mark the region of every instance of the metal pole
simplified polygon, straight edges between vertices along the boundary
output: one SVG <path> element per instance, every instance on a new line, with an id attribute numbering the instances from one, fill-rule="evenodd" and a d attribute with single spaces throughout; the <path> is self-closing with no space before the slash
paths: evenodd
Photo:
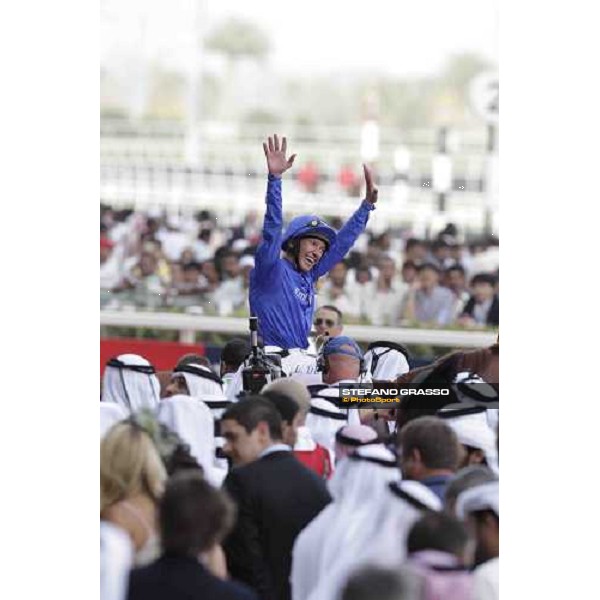
<path id="1" fill-rule="evenodd" d="M 437 154 L 433 157 L 432 170 L 433 186 L 434 190 L 437 195 L 437 209 L 439 213 L 445 213 L 447 208 L 446 204 L 447 194 L 451 190 L 452 180 L 452 171 L 451 160 L 448 154 L 447 142 L 448 132 L 448 127 L 444 126 L 439 129 L 438 135 Z"/>
<path id="2" fill-rule="evenodd" d="M 193 38 L 189 57 L 188 72 L 188 93 L 185 148 L 185 164 L 200 169 L 200 123 L 199 104 L 201 100 L 201 77 L 204 30 L 205 24 L 203 18 L 203 0 L 194 0 L 194 13 L 192 34 Z"/>
<path id="3" fill-rule="evenodd" d="M 487 151 L 486 164 L 485 195 L 484 224 L 484 232 L 486 236 L 492 235 L 493 229 L 493 211 L 496 177 L 496 164 L 497 132 L 496 125 L 490 122 L 487 126 L 487 132 L 486 153 Z"/>

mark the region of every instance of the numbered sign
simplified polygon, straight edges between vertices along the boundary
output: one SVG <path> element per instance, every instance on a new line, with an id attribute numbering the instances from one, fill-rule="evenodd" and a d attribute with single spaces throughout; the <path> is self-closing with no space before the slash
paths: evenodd
<path id="1" fill-rule="evenodd" d="M 484 119 L 488 123 L 497 125 L 499 113 L 499 81 L 498 74 L 494 72 L 484 72 L 476 76 L 472 81 L 470 87 L 470 97 L 472 106 L 476 113 Z"/>

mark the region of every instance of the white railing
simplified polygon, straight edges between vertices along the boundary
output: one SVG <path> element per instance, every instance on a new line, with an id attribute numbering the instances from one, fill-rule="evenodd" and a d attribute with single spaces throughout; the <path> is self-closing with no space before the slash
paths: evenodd
<path id="1" fill-rule="evenodd" d="M 144 327 L 167 330 L 176 330 L 180 332 L 180 342 L 193 344 L 196 331 L 247 335 L 248 331 L 248 320 L 244 318 L 222 317 L 171 313 L 120 311 L 105 310 L 100 312 L 100 325 L 120 327 Z M 347 325 L 343 328 L 345 334 L 361 342 L 370 342 L 380 340 L 393 341 L 404 344 L 423 344 L 446 347 L 465 348 L 472 348 L 490 346 L 496 339 L 496 334 L 491 332 L 381 327 L 357 325 Z"/>

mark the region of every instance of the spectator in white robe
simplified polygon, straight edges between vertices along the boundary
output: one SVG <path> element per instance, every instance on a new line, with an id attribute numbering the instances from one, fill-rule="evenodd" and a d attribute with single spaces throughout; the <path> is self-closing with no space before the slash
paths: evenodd
<path id="1" fill-rule="evenodd" d="M 348 457 L 342 460 L 329 483 L 329 489 L 334 501 L 323 510 L 301 533 L 295 542 L 292 557 L 292 567 L 291 580 L 293 600 L 306 600 L 322 578 L 327 578 L 329 567 L 327 555 L 332 553 L 338 541 L 341 545 L 348 539 L 352 539 L 356 529 L 360 529 L 370 517 L 372 503 L 377 501 L 378 494 L 384 493 L 386 484 L 400 477 L 393 454 L 382 445 L 374 445 L 357 449 L 352 459 Z"/>
<path id="2" fill-rule="evenodd" d="M 102 385 L 102 401 L 115 403 L 121 406 L 129 413 L 133 413 L 145 408 L 153 411 L 157 408 L 160 397 L 160 383 L 150 362 L 141 356 L 133 354 L 122 354 L 108 361 L 104 373 Z"/>
<path id="3" fill-rule="evenodd" d="M 337 464 L 345 457 L 355 453 L 359 448 L 376 443 L 378 436 L 376 431 L 367 425 L 357 424 L 359 425 L 346 425 L 338 429 L 335 435 L 335 458 Z"/>
<path id="4" fill-rule="evenodd" d="M 312 398 L 311 405 L 305 420 L 305 425 L 310 431 L 313 440 L 328 450 L 330 457 L 331 465 L 335 465 L 335 435 L 338 429 L 347 423 L 347 415 L 330 401 L 323 398 Z"/>
<path id="5" fill-rule="evenodd" d="M 170 382 L 166 389 L 166 397 L 180 394 L 190 396 L 205 403 L 212 415 L 216 423 L 230 404 L 223 391 L 222 379 L 208 367 L 195 363 L 184 364 L 180 362 L 173 371 Z M 215 459 L 214 466 L 218 469 L 219 477 L 226 475 L 227 463 L 225 459 Z M 225 440 L 220 436 L 215 436 L 215 443 L 217 448 L 221 448 Z"/>
<path id="6" fill-rule="evenodd" d="M 178 364 L 172 372 L 171 381 L 166 389 L 166 395 L 170 396 L 178 394 L 188 395 L 201 399 L 206 395 L 223 395 L 222 379 L 208 367 L 195 363 L 188 364 Z"/>
<path id="7" fill-rule="evenodd" d="M 112 402 L 100 402 L 100 437 L 102 439 L 112 426 L 117 423 L 126 419 L 128 415 L 124 408 L 120 405 Z"/>
<path id="8" fill-rule="evenodd" d="M 454 431 L 463 449 L 463 456 L 459 464 L 459 469 L 471 465 L 482 464 L 488 467 L 494 472 L 498 473 L 498 455 L 496 447 L 496 435 L 489 425 L 486 408 L 482 407 L 473 407 L 459 408 L 449 407 L 438 411 L 437 416 L 446 421 Z"/>
<path id="9" fill-rule="evenodd" d="M 456 516 L 456 503 L 458 496 L 468 489 L 487 483 L 498 481 L 498 475 L 488 467 L 481 465 L 471 465 L 458 471 L 450 481 L 446 489 L 444 497 L 444 506 L 446 511 L 455 516 Z"/>
<path id="10" fill-rule="evenodd" d="M 208 406 L 203 402 L 190 396 L 180 395 L 175 395 L 162 400 L 159 406 L 157 416 L 159 421 L 167 426 L 189 445 L 191 454 L 203 469 L 205 477 L 210 483 L 219 487 L 226 473 L 222 470 L 215 469 L 215 450 L 214 419 Z"/>
<path id="11" fill-rule="evenodd" d="M 408 372 L 410 369 L 408 361 L 408 351 L 402 346 L 393 342 L 383 341 L 378 341 L 370 343 L 364 357 L 365 365 L 365 369 L 371 376 L 372 380 L 377 380 L 394 381 L 400 376 Z"/>
<path id="12" fill-rule="evenodd" d="M 475 597 L 479 600 L 498 600 L 499 596 L 499 485 L 497 481 L 480 485 L 467 490 L 458 496 L 456 507 L 457 515 L 466 521 L 474 533 L 477 544 L 475 555 L 476 568 L 473 572 L 475 583 Z"/>
<path id="13" fill-rule="evenodd" d="M 424 511 L 433 510 L 441 510 L 442 504 L 435 494 L 423 485 L 415 481 L 392 481 L 372 501 L 373 489 L 369 492 L 364 503 L 368 511 L 368 517 L 362 524 L 360 529 L 352 528 L 353 535 L 351 540 L 347 538 L 345 544 L 336 545 L 336 540 L 332 535 L 325 543 L 322 553 L 323 561 L 327 569 L 327 576 L 319 579 L 308 600 L 338 600 L 340 591 L 349 577 L 356 569 L 369 564 L 384 567 L 399 567 L 406 558 L 406 540 L 411 527 L 421 516 Z"/>

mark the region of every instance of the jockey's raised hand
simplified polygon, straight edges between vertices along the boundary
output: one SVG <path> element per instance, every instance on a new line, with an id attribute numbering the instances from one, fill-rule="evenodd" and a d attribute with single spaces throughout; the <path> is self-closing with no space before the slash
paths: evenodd
<path id="1" fill-rule="evenodd" d="M 291 155 L 289 158 L 286 158 L 287 145 L 287 141 L 286 137 L 282 137 L 281 144 L 278 137 L 275 133 L 274 138 L 268 137 L 268 142 L 263 142 L 263 148 L 267 161 L 268 173 L 276 177 L 280 177 L 287 170 L 292 167 L 296 154 Z"/>
<path id="2" fill-rule="evenodd" d="M 363 165 L 364 173 L 366 185 L 366 196 L 365 200 L 373 205 L 377 202 L 378 196 L 378 188 L 373 184 L 372 177 L 372 173 L 370 169 L 364 164 Z"/>

